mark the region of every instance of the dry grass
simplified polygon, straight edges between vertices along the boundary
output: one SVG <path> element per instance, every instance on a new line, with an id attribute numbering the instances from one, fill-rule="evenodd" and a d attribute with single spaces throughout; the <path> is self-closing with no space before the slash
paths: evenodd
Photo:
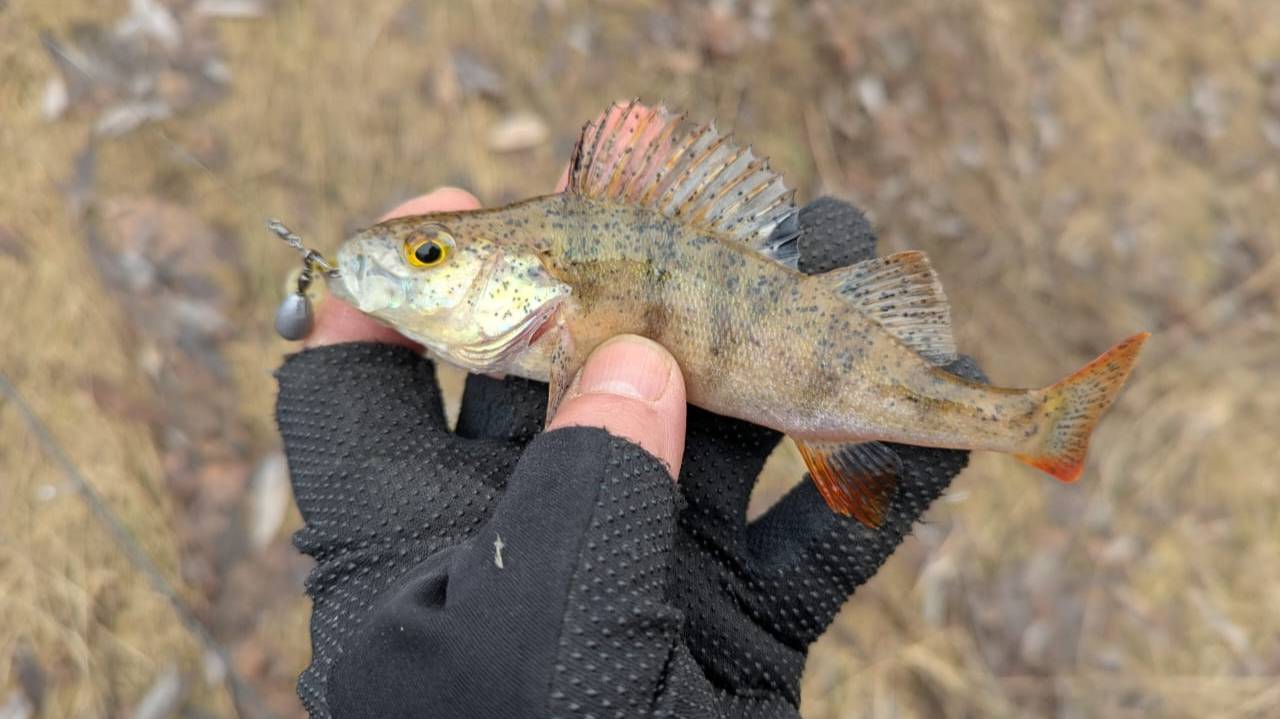
<path id="1" fill-rule="evenodd" d="M 1246 0 L 1176 3 L 887 0 L 857 3 L 740 2 L 737 14 L 672 3 L 367 0 L 358 4 L 279 2 L 261 19 L 221 22 L 218 29 L 233 77 L 227 98 L 203 110 L 99 144 L 98 203 L 152 197 L 184 208 L 231 243 L 208 263 L 237 327 L 218 339 L 228 372 L 216 391 L 232 409 L 220 420 L 244 447 L 274 444 L 271 370 L 287 348 L 269 335 L 269 313 L 293 259 L 262 234 L 262 218 L 278 215 L 323 247 L 404 197 L 443 182 L 464 185 L 494 203 L 549 190 L 580 122 L 617 97 L 660 99 L 731 126 L 771 157 L 807 198 L 824 191 L 852 198 L 871 213 L 886 248 L 928 250 L 953 300 L 960 343 L 1003 385 L 1044 385 L 1139 328 L 1156 332 L 1125 396 L 1101 428 L 1084 481 L 1059 487 L 1002 456 L 978 456 L 918 533 L 859 595 L 812 653 L 804 688 L 804 716 L 1270 716 L 1280 713 L 1280 485 L 1277 481 L 1280 377 L 1280 5 Z M 50 68 L 37 33 L 118 17 L 128 3 L 10 1 L 0 16 L 0 368 L 15 381 L 142 542 L 176 578 L 181 547 L 170 474 L 152 425 L 91 389 L 104 383 L 142 405 L 157 401 L 149 354 L 119 297 L 100 282 L 82 240 L 86 230 L 61 190 L 88 132 L 86 116 L 44 123 L 38 101 Z M 201 679 L 199 651 L 162 600 L 132 571 L 35 446 L 11 408 L 0 408 L 0 678 L 0 703 L 15 687 L 12 647 L 30 643 L 49 679 L 49 716 L 124 714 L 167 665 L 184 668 L 198 685 L 188 703 L 222 714 L 231 710 L 224 690 Z M 288 679 L 305 662 L 305 603 L 292 600 L 267 611 L 242 644 L 271 654 L 243 660 L 272 703 L 288 713 Z M 552 131 L 548 141 L 513 155 L 490 152 L 485 139 L 494 122 L 513 111 L 535 111 Z M 489 64 L 503 83 L 497 97 L 471 95 L 455 76 L 459 48 Z M 797 474 L 794 459 L 782 455 L 762 495 L 775 494 Z"/>
<path id="2" fill-rule="evenodd" d="M 120 310 L 103 297 L 59 189 L 85 134 L 82 126 L 46 126 L 40 121 L 38 94 L 49 68 L 32 27 L 13 15 L 29 8 L 9 8 L 0 13 L 0 178 L 0 229 L 5 249 L 0 254 L 0 367 L 19 387 L 143 545 L 170 576 L 176 576 L 178 547 L 168 521 L 170 507 L 158 456 L 145 423 L 109 414 L 96 404 L 88 385 L 93 381 L 109 382 L 129 394 L 144 396 L 150 391 L 120 330 Z M 131 568 L 70 486 L 41 452 L 14 407 L 0 406 L 0 628 L 2 701 L 11 698 L 19 669 L 14 665 L 19 646 L 30 646 L 45 672 L 49 691 L 44 706 L 48 716 L 119 715 L 135 704 L 141 691 L 166 667 L 199 668 L 200 653 L 162 597 L 148 590 L 145 578 Z M 42 7 L 40 23 L 53 23 L 77 15 Z M 198 695 L 214 711 L 227 711 L 227 704 L 201 690 Z M 94 17 L 86 4 L 81 17 Z"/>

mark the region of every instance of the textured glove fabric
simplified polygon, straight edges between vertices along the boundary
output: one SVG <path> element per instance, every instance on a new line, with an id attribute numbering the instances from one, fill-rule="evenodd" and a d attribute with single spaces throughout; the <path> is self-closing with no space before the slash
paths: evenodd
<path id="1" fill-rule="evenodd" d="M 771 430 L 690 408 L 685 456 L 678 484 L 642 449 L 595 429 L 571 428 L 539 435 L 546 398 L 545 384 L 469 376 L 456 431 L 447 429 L 432 364 L 400 346 L 345 344 L 308 350 L 289 357 L 277 374 L 280 385 L 277 415 L 304 524 L 295 545 L 318 561 L 306 587 L 313 601 L 311 664 L 299 680 L 299 694 L 312 716 L 796 717 L 806 647 L 824 631 L 855 588 L 876 572 L 915 521 L 966 463 L 964 452 L 895 446 L 905 467 L 886 522 L 875 531 L 831 512 L 807 480 L 755 522 L 746 522 L 746 506 L 762 465 L 781 437 Z M 873 256 L 875 238 L 861 213 L 844 203 L 823 198 L 802 210 L 801 270 L 820 272 Z M 981 379 L 971 362 L 962 359 L 951 371 Z"/>
<path id="2" fill-rule="evenodd" d="M 468 540 L 485 520 L 521 454 L 521 446 L 500 440 L 466 439 L 447 431 L 433 366 L 405 348 L 377 344 L 345 344 L 310 350 L 291 356 L 276 374 L 280 385 L 276 415 L 285 446 L 296 500 L 305 523 L 293 539 L 298 549 L 318 562 L 305 586 L 314 603 L 311 621 L 312 660 L 297 685 L 304 705 L 313 716 L 327 716 L 326 689 L 331 666 L 370 615 L 376 601 L 407 572 L 439 552 Z"/>

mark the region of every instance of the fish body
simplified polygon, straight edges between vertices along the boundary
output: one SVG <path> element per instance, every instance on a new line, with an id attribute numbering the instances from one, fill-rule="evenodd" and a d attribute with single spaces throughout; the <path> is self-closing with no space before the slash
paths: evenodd
<path id="1" fill-rule="evenodd" d="M 900 467 L 883 441 L 938 447 L 1005 451 L 1068 482 L 1079 476 L 1091 429 L 1123 384 L 1146 335 L 1130 338 L 1061 383 L 1045 389 L 1008 389 L 973 383 L 941 369 L 956 358 L 945 294 L 922 252 L 905 252 L 812 276 L 797 271 L 797 215 L 788 190 L 763 162 L 707 126 L 694 126 L 660 108 L 633 106 L 616 106 L 585 128 L 573 158 L 568 191 L 495 209 L 394 219 L 359 233 L 340 248 L 335 293 L 453 362 L 474 371 L 501 371 L 550 382 L 550 414 L 590 351 L 612 336 L 628 332 L 653 339 L 670 351 L 682 369 L 690 404 L 780 430 L 795 439 L 817 485 L 832 508 L 874 527 L 881 521 Z"/>

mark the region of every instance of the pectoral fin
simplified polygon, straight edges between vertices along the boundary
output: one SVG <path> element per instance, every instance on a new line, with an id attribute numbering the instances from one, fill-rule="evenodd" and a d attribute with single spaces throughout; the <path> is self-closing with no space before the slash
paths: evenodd
<path id="1" fill-rule="evenodd" d="M 586 358 L 578 353 L 571 335 L 562 322 L 553 330 L 556 334 L 556 343 L 551 357 L 549 377 L 549 392 L 545 424 L 549 424 L 557 412 L 559 405 L 566 395 Z"/>
<path id="2" fill-rule="evenodd" d="M 842 515 L 853 517 L 867 527 L 876 528 L 883 523 L 901 468 L 901 460 L 890 448 L 879 442 L 849 444 L 796 441 L 797 447 L 819 492 L 832 510 Z"/>

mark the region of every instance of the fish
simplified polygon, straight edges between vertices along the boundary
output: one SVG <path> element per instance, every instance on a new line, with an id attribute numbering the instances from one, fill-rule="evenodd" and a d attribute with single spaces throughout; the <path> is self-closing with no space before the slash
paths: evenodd
<path id="1" fill-rule="evenodd" d="M 584 126 L 574 147 L 564 191 L 495 208 L 394 218 L 358 232 L 340 244 L 331 292 L 439 356 L 472 372 L 510 374 L 549 383 L 547 415 L 550 419 L 590 352 L 612 336 L 628 333 L 650 338 L 669 350 L 682 370 L 689 404 L 772 428 L 792 437 L 818 490 L 832 510 L 872 528 L 883 523 L 903 466 L 886 442 L 944 448 L 1005 452 L 1065 483 L 1082 474 L 1091 433 L 1128 378 L 1148 333 L 1133 334 L 1058 383 L 1039 389 L 1004 388 L 974 382 L 943 370 L 957 358 L 946 295 L 924 252 L 906 250 L 812 276 L 798 271 L 800 226 L 793 193 L 765 159 L 708 124 L 698 124 L 664 107 L 618 102 Z"/>

